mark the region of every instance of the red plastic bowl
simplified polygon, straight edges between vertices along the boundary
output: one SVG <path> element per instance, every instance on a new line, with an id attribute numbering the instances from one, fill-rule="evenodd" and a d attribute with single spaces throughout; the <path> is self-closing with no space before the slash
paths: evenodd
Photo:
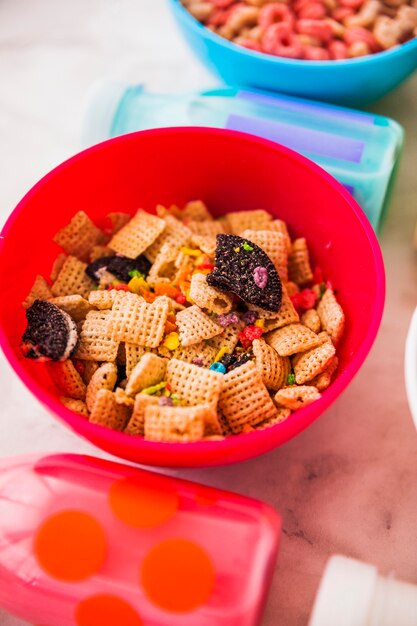
<path id="1" fill-rule="evenodd" d="M 236 132 L 201 128 L 174 128 L 140 132 L 107 141 L 77 155 L 55 169 L 41 180 L 21 201 L 5 225 L 0 242 L 0 272 L 3 277 L 0 311 L 0 343 L 13 368 L 24 383 L 49 410 L 73 430 L 101 448 L 119 457 L 142 463 L 161 466 L 201 466 L 226 464 L 257 456 L 291 439 L 321 415 L 347 386 L 365 359 L 375 338 L 382 316 L 385 287 L 383 261 L 376 237 L 360 207 L 338 182 L 309 160 L 286 148 L 262 139 Z M 339 350 L 340 365 L 335 380 L 318 401 L 292 415 L 288 420 L 269 429 L 231 437 L 222 441 L 184 444 L 166 444 L 150 442 L 94 425 L 63 407 L 43 365 L 22 358 L 18 345 L 26 322 L 21 303 L 29 290 L 36 274 L 49 275 L 52 263 L 59 250 L 51 238 L 78 210 L 83 209 L 99 224 L 105 214 L 112 211 L 128 211 L 133 213 L 140 207 L 153 212 L 157 204 L 182 204 L 192 199 L 203 199 L 217 216 L 231 210 L 265 209 L 288 222 L 292 236 L 306 236 L 315 262 L 319 264 L 338 291 L 338 298 L 345 311 L 347 320 L 345 336 Z"/>

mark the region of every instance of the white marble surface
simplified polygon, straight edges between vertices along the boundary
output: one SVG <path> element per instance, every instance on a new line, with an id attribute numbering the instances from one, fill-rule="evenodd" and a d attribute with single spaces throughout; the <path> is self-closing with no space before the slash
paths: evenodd
<path id="1" fill-rule="evenodd" d="M 387 268 L 387 305 L 379 337 L 364 367 L 348 390 L 322 418 L 296 439 L 263 457 L 233 467 L 177 472 L 181 476 L 264 499 L 278 508 L 284 516 L 284 532 L 276 571 L 262 626 L 306 626 L 312 600 L 327 557 L 335 551 L 374 563 L 384 572 L 394 571 L 398 576 L 417 584 L 417 437 L 407 407 L 403 379 L 403 346 L 408 322 L 417 300 L 417 261 L 411 247 L 412 231 L 417 214 L 417 179 L 415 167 L 417 152 L 417 76 L 371 109 L 392 116 L 405 126 L 408 139 L 388 221 L 381 239 Z M 0 0 L 0 221 L 4 220 L 25 191 L 46 171 L 79 149 L 79 131 L 85 93 L 92 81 L 103 76 L 144 83 L 154 90 L 168 91 L 204 88 L 216 83 L 189 54 L 177 32 L 162 0 Z M 0 360 L 0 457 L 36 451 L 70 451 L 100 454 L 95 448 L 80 440 L 51 419 L 17 379 L 1 355 Z M 23 622 L 0 612 L 0 626 L 23 626 Z"/>

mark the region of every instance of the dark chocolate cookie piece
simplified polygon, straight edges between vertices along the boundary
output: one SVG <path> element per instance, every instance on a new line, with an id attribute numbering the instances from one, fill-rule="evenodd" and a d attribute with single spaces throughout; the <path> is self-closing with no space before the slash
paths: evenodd
<path id="1" fill-rule="evenodd" d="M 114 275 L 117 279 L 128 284 L 131 278 L 131 272 L 135 271 L 135 270 L 146 276 L 148 275 L 151 265 L 147 258 L 143 255 L 138 256 L 136 259 L 132 259 L 119 255 L 102 257 L 90 263 L 86 269 L 86 274 L 98 284 L 100 280 L 100 270 L 104 270 L 109 272 Z"/>
<path id="2" fill-rule="evenodd" d="M 218 234 L 215 258 L 215 268 L 207 277 L 207 284 L 223 291 L 230 291 L 234 293 L 247 303 L 253 304 L 265 310 L 276 312 L 280 309 L 282 298 L 282 285 L 276 269 L 270 258 L 260 247 L 246 239 L 236 235 Z"/>
<path id="3" fill-rule="evenodd" d="M 70 316 L 55 305 L 49 302 L 41 300 L 35 300 L 31 307 L 27 308 L 26 315 L 28 325 L 22 338 L 22 342 L 21 346 L 24 356 L 31 359 L 44 360 L 63 360 L 70 357 L 75 351 L 78 343 L 78 333 L 76 324 Z"/>

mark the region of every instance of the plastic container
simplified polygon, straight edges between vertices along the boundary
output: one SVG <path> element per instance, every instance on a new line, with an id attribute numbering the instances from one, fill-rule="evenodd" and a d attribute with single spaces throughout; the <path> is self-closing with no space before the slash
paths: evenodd
<path id="1" fill-rule="evenodd" d="M 220 77 L 229 85 L 239 85 L 274 91 L 351 106 L 362 106 L 380 98 L 396 87 L 417 69 L 417 38 L 385 52 L 353 59 L 338 61 L 308 61 L 287 59 L 252 51 L 232 43 L 212 32 L 200 23 L 184 8 L 179 0 L 168 0 L 175 19 L 185 39 L 192 50 L 208 69 Z"/>
<path id="2" fill-rule="evenodd" d="M 417 429 L 417 307 L 412 317 L 409 328 L 406 340 L 404 368 L 406 390 L 409 406 L 414 423 Z"/>
<path id="3" fill-rule="evenodd" d="M 195 94 L 166 95 L 149 93 L 140 85 L 135 86 L 113 81 L 102 81 L 93 88 L 84 122 L 83 143 L 88 146 L 108 138 L 147 128 L 192 124 L 225 128 L 247 132 L 278 142 L 303 154 L 317 163 L 341 182 L 361 205 L 374 228 L 378 228 L 388 201 L 403 142 L 403 129 L 394 121 L 381 116 L 254 90 L 244 90 L 236 88 L 222 88 Z"/>
<path id="4" fill-rule="evenodd" d="M 317 595 L 309 623 L 310 626 L 415 626 L 417 622 L 417 586 L 412 584 L 396 580 L 393 575 L 384 577 L 379 575 L 376 567 L 359 561 L 334 554 L 328 561 Z"/>
<path id="5" fill-rule="evenodd" d="M 259 624 L 275 563 L 281 524 L 279 515 L 268 505 L 236 494 L 90 457 L 69 454 L 44 457 L 22 457 L 0 463 L 0 606 L 31 623 L 46 626 L 252 626 Z"/>
<path id="6" fill-rule="evenodd" d="M 114 455 L 138 462 L 162 466 L 201 466 L 225 464 L 251 458 L 274 448 L 295 436 L 320 416 L 349 384 L 369 352 L 379 327 L 384 303 L 385 281 L 382 257 L 376 237 L 362 210 L 349 193 L 333 178 L 316 165 L 295 152 L 266 140 L 234 131 L 199 128 L 175 128 L 139 132 L 107 141 L 81 153 L 59 166 L 40 181 L 21 201 L 3 228 L 0 241 L 0 273 L 5 276 L 0 303 L 0 343 L 9 361 L 22 381 L 51 412 L 78 434 Z M 307 236 L 314 263 L 322 267 L 325 275 L 338 290 L 338 298 L 347 316 L 347 330 L 338 350 L 339 366 L 335 379 L 319 400 L 295 413 L 287 420 L 268 429 L 230 437 L 223 440 L 184 444 L 150 442 L 92 424 L 63 406 L 44 366 L 21 357 L 19 345 L 26 320 L 21 303 L 29 291 L 36 273 L 48 276 L 59 249 L 52 241 L 54 234 L 70 220 L 76 210 L 83 209 L 99 224 L 104 215 L 113 210 L 134 212 L 140 207 L 152 212 L 158 203 L 179 205 L 196 198 L 204 200 L 217 216 L 236 208 L 243 210 L 262 208 L 287 221 L 292 235 Z"/>

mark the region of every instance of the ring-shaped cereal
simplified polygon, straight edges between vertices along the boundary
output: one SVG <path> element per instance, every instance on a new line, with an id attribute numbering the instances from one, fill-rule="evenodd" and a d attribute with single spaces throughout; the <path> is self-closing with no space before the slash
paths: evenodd
<path id="1" fill-rule="evenodd" d="M 263 51 L 277 56 L 281 56 L 287 58 L 299 59 L 303 58 L 303 47 L 302 45 L 287 23 L 277 23 L 271 25 L 266 31 L 262 40 L 262 47 Z"/>
<path id="2" fill-rule="evenodd" d="M 270 3 L 261 8 L 258 21 L 260 27 L 267 29 L 274 24 L 279 23 L 285 23 L 289 25 L 292 30 L 295 24 L 295 19 L 294 15 L 287 5 L 278 3 Z"/>
<path id="3" fill-rule="evenodd" d="M 297 32 L 315 37 L 321 41 L 327 43 L 332 40 L 333 36 L 333 32 L 331 26 L 325 20 L 299 19 L 296 24 L 296 28 Z"/>

